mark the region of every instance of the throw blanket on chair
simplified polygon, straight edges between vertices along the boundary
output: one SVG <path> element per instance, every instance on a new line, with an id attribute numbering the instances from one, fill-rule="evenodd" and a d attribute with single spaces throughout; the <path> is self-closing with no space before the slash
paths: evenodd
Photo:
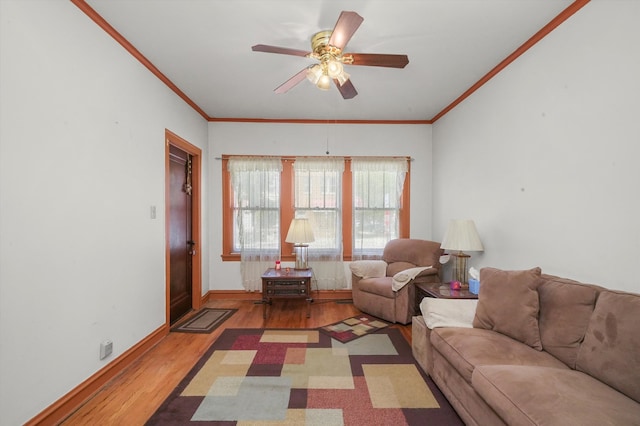
<path id="1" fill-rule="evenodd" d="M 432 266 L 425 267 L 420 267 L 410 268 L 397 273 L 393 276 L 393 280 L 392 289 L 397 292 L 401 289 L 423 271 L 432 268 Z"/>

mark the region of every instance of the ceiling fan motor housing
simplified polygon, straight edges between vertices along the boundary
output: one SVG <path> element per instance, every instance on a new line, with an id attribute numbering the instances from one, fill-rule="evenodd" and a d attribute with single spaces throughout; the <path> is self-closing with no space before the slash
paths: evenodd
<path id="1" fill-rule="evenodd" d="M 312 52 L 309 56 L 314 58 L 323 63 L 325 63 L 331 60 L 346 64 L 351 64 L 353 61 L 353 57 L 349 55 L 345 56 L 342 56 L 342 50 L 329 44 L 329 43 L 333 30 L 325 30 L 314 34 L 311 38 Z"/>

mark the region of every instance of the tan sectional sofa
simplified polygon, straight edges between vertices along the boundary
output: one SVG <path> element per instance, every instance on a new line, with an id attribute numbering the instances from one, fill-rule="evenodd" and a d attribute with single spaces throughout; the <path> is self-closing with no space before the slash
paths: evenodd
<path id="1" fill-rule="evenodd" d="M 433 379 L 467 425 L 640 425 L 640 295 L 615 291 L 541 273 L 539 268 L 526 271 L 503 271 L 485 267 L 481 272 L 479 298 L 472 323 L 465 326 L 447 326 L 447 319 L 437 312 L 436 298 L 420 304 L 424 315 L 413 317 L 412 344 L 414 356 L 422 367 Z M 460 310 L 469 305 L 459 304 Z"/>

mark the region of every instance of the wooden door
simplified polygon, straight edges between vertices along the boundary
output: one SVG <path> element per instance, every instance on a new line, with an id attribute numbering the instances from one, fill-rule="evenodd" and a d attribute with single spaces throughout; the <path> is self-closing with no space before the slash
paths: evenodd
<path id="1" fill-rule="evenodd" d="M 186 152 L 175 146 L 171 145 L 169 151 L 169 220 L 170 280 L 170 323 L 174 322 L 192 309 L 192 279 L 193 257 L 196 243 L 193 239 L 192 230 L 192 185 L 191 178 L 192 173 L 191 156 Z"/>

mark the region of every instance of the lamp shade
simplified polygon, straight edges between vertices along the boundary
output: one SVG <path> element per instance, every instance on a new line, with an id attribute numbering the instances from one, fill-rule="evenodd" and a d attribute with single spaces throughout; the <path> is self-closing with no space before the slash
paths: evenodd
<path id="1" fill-rule="evenodd" d="M 288 243 L 301 244 L 313 242 L 315 241 L 312 229 L 307 218 L 294 218 L 291 223 L 285 240 Z"/>
<path id="2" fill-rule="evenodd" d="M 441 248 L 448 250 L 465 251 L 483 251 L 483 246 L 481 242 L 474 221 L 466 219 L 468 220 L 451 220 L 449 224 L 441 245 Z"/>

